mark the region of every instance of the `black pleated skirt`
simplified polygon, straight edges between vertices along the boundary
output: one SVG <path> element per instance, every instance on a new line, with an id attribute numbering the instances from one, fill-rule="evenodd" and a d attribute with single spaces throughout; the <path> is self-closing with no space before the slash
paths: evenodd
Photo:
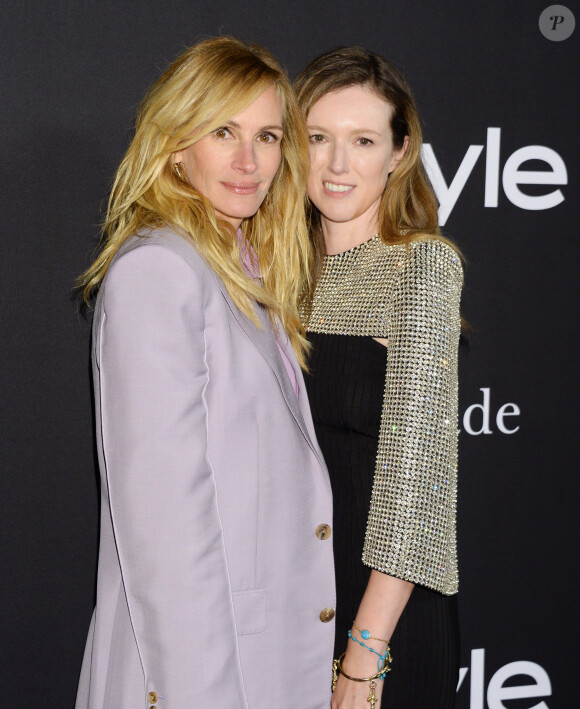
<path id="1" fill-rule="evenodd" d="M 337 594 L 335 656 L 342 654 L 347 646 L 347 631 L 351 627 L 368 582 L 370 571 L 361 560 L 375 466 L 386 373 L 387 348 L 369 337 L 308 333 L 312 347 L 306 384 L 318 440 L 328 466 L 334 498 L 333 538 L 336 574 Z M 381 709 L 451 709 L 454 705 L 459 665 L 459 628 L 456 596 L 445 596 L 428 588 L 416 586 L 391 639 L 392 668 L 385 680 Z"/>

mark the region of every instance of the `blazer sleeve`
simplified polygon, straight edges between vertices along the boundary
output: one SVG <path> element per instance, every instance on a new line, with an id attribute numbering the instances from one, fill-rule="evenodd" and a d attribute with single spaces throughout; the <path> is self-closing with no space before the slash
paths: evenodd
<path id="1" fill-rule="evenodd" d="M 112 265 L 103 285 L 102 302 L 103 311 L 97 341 L 97 365 L 100 384 L 102 445 L 111 516 L 130 617 L 145 677 L 145 694 L 155 692 L 163 709 L 189 709 L 214 706 L 247 707 L 242 683 L 231 594 L 212 467 L 207 454 L 207 413 L 205 392 L 208 381 L 205 340 L 203 279 L 177 254 L 161 244 L 145 244 L 119 257 Z"/>
<path id="2" fill-rule="evenodd" d="M 462 271 L 459 258 L 452 248 L 439 241 L 426 241 L 410 244 L 407 259 L 401 262 L 399 278 L 395 290 L 388 333 L 388 355 L 384 398 L 375 474 L 363 554 L 363 563 L 382 572 L 450 594 L 457 592 L 456 522 L 457 468 L 457 360 L 460 329 L 459 303 L 462 284 Z"/>

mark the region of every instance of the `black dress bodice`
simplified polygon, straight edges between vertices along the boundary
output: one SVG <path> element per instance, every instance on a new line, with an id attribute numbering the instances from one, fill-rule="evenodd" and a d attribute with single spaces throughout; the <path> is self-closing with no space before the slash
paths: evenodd
<path id="1" fill-rule="evenodd" d="M 335 657 L 340 656 L 347 648 L 347 631 L 351 628 L 367 585 L 371 569 L 361 561 L 377 459 L 378 441 L 383 407 L 388 348 L 369 336 L 329 334 L 307 332 L 312 347 L 309 359 L 309 372 L 305 380 L 317 437 L 328 468 L 333 492 L 333 540 L 337 591 Z M 386 678 L 382 701 L 383 709 L 451 709 L 454 704 L 459 662 L 459 637 L 457 599 L 455 595 L 446 596 L 427 587 L 416 585 L 392 637 L 393 668 Z"/>

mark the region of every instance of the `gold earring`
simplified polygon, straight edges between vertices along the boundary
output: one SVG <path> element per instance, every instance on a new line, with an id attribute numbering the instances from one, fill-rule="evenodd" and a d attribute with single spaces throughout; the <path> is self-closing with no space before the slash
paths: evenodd
<path id="1" fill-rule="evenodd" d="M 186 182 L 182 169 L 182 163 L 180 162 L 174 162 L 173 165 L 174 170 L 179 179 L 183 182 Z"/>

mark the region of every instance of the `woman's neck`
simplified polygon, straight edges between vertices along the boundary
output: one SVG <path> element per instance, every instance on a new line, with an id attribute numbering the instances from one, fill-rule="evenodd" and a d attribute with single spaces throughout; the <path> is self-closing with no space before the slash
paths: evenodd
<path id="1" fill-rule="evenodd" d="M 333 223 L 332 229 L 324 229 L 324 220 L 322 223 L 322 232 L 324 236 L 324 245 L 328 256 L 340 254 L 344 251 L 348 251 L 370 239 L 379 232 L 378 225 L 374 223 L 362 229 L 353 229 L 353 222 L 346 222 L 342 224 Z"/>
<path id="2" fill-rule="evenodd" d="M 378 219 L 375 212 L 370 219 L 368 214 L 364 214 L 354 219 L 344 222 L 335 222 L 327 219 L 321 214 L 321 225 L 324 238 L 326 255 L 335 255 L 349 250 L 367 241 L 379 232 L 378 225 Z"/>

